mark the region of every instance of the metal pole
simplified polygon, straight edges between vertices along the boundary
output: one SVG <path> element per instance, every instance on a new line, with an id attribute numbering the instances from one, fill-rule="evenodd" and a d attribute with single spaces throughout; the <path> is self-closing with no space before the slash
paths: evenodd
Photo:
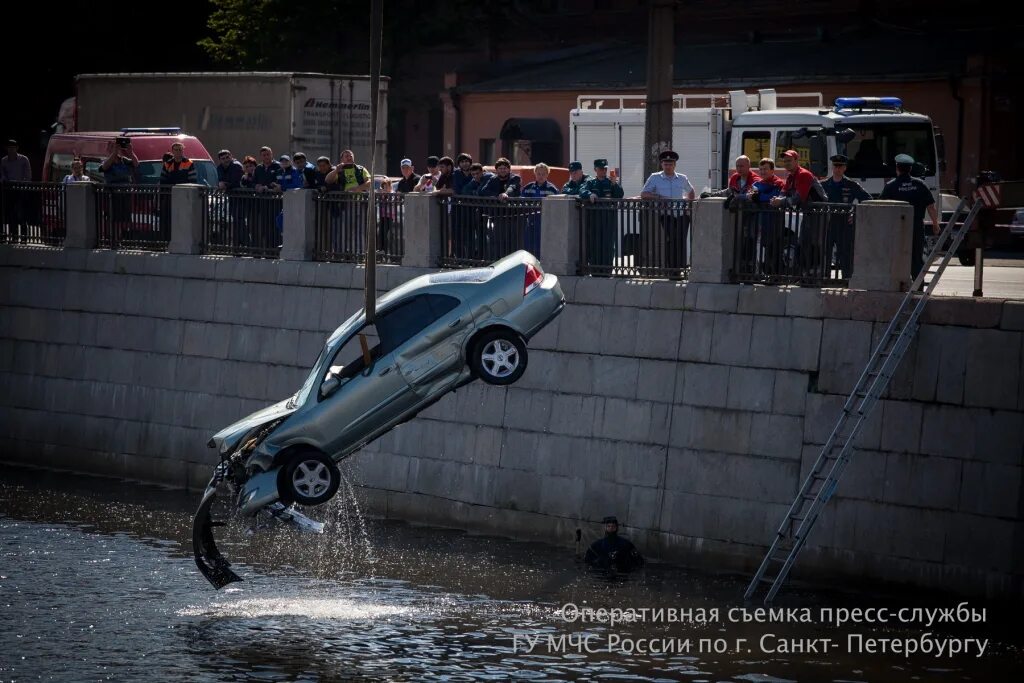
<path id="1" fill-rule="evenodd" d="M 650 0 L 647 54 L 647 85 L 645 119 L 644 156 L 644 178 L 660 170 L 659 156 L 661 152 L 672 148 L 673 105 L 672 100 L 674 49 L 674 0 Z"/>
<path id="2" fill-rule="evenodd" d="M 365 292 L 365 315 L 367 324 L 375 322 L 376 268 L 376 259 L 377 211 L 374 184 L 376 172 L 376 147 L 382 36 L 383 24 L 383 0 L 372 0 L 370 48 L 371 62 L 370 95 L 371 103 L 370 150 L 370 172 L 371 180 L 368 196 L 366 231 L 366 268 L 364 288 Z"/>
<path id="3" fill-rule="evenodd" d="M 984 260 L 983 249 L 978 246 L 975 250 L 974 288 L 973 291 L 973 297 L 983 297 L 983 274 Z"/>

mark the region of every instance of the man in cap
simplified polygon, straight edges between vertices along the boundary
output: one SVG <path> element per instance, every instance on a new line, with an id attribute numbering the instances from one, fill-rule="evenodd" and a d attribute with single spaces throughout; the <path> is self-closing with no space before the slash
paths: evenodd
<path id="1" fill-rule="evenodd" d="M 5 239 L 13 242 L 16 237 L 23 243 L 27 240 L 29 208 L 27 193 L 18 191 L 7 183 L 32 181 L 30 159 L 18 152 L 18 142 L 10 138 L 7 142 L 7 154 L 0 161 L 0 180 L 3 184 L 4 202 L 8 208 L 8 217 L 7 233 Z"/>
<path id="2" fill-rule="evenodd" d="M 923 219 L 926 209 L 932 221 L 932 232 L 937 235 L 941 229 L 933 195 L 923 180 L 910 175 L 915 162 L 909 154 L 898 154 L 895 158 L 897 177 L 885 185 L 880 198 L 907 202 L 913 206 L 913 239 L 911 259 L 911 276 L 916 278 L 923 267 L 924 233 Z"/>
<path id="3" fill-rule="evenodd" d="M 829 203 L 850 205 L 871 199 L 871 195 L 857 182 L 845 176 L 848 163 L 848 156 L 837 154 L 829 158 L 832 164 L 832 175 L 821 184 Z M 837 267 L 842 278 L 849 278 L 852 254 L 853 229 L 851 213 L 848 217 L 842 214 L 830 215 L 828 223 L 828 232 L 826 242 L 826 255 L 831 255 L 834 248 L 837 258 Z"/>
<path id="4" fill-rule="evenodd" d="M 618 535 L 618 519 L 614 516 L 607 516 L 602 519 L 605 530 L 604 537 L 594 542 L 588 550 L 584 558 L 587 564 L 600 569 L 621 572 L 627 572 L 644 567 L 645 563 L 643 557 L 631 542 Z"/>
<path id="5" fill-rule="evenodd" d="M 281 169 L 277 177 L 277 183 L 282 191 L 294 189 L 300 189 L 304 187 L 305 179 L 303 171 L 294 165 L 290 156 L 286 154 L 279 156 L 279 162 Z"/>
<path id="6" fill-rule="evenodd" d="M 694 200 L 695 190 L 686 175 L 675 171 L 679 156 L 677 152 L 667 149 L 658 156 L 662 171 L 651 174 L 640 193 L 643 200 L 675 200 L 674 204 L 669 208 L 658 212 L 658 219 L 662 229 L 665 258 L 664 267 L 677 271 L 685 267 L 687 262 L 686 243 L 689 226 L 689 219 L 679 200 Z M 660 248 L 651 249 L 654 245 L 641 245 L 641 256 L 649 256 L 660 251 Z M 641 234 L 643 239 L 648 231 L 641 230 Z M 645 263 L 641 265 L 663 265 L 657 263 L 649 264 Z"/>
<path id="7" fill-rule="evenodd" d="M 825 201 L 826 197 L 823 188 L 814 173 L 800 165 L 798 152 L 791 149 L 782 153 L 780 157 L 787 174 L 782 195 L 771 199 L 771 206 L 795 209 L 804 207 L 810 203 Z M 799 236 L 801 273 L 788 273 L 789 275 L 804 274 L 815 276 L 824 276 L 825 264 L 822 247 L 824 240 L 824 223 L 818 214 L 805 214 L 800 223 Z"/>
<path id="8" fill-rule="evenodd" d="M 401 160 L 400 165 L 400 170 L 402 178 L 398 183 L 396 188 L 397 192 L 402 193 L 412 192 L 420 180 L 420 176 L 415 173 L 411 159 L 406 158 Z"/>
<path id="9" fill-rule="evenodd" d="M 567 195 L 578 196 L 584 182 L 589 179 L 589 176 L 585 175 L 583 171 L 583 166 L 581 162 L 577 161 L 573 161 L 568 164 L 569 177 L 569 181 L 563 185 L 561 192 Z"/>
<path id="10" fill-rule="evenodd" d="M 622 199 L 624 193 L 613 172 L 609 174 L 607 159 L 594 159 L 595 177 L 587 179 L 580 187 L 579 197 L 593 206 L 593 210 L 584 211 L 584 227 L 583 235 L 586 246 L 586 257 L 589 265 L 607 268 L 607 274 L 611 274 L 617 249 L 617 212 L 615 206 L 610 203 L 597 204 L 597 199 Z"/>

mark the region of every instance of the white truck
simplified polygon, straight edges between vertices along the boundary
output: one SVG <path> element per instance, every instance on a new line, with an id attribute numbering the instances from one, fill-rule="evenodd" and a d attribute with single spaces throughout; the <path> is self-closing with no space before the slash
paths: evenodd
<path id="1" fill-rule="evenodd" d="M 680 154 L 678 170 L 687 175 L 697 192 L 724 187 L 732 170 L 732 161 L 742 153 L 750 157 L 755 168 L 761 158 L 777 159 L 783 150 L 794 149 L 800 154 L 800 163 L 822 178 L 830 174 L 829 157 L 839 152 L 849 156 L 848 176 L 857 180 L 873 195 L 879 195 L 885 180 L 895 177 L 894 158 L 897 153 L 909 153 L 919 165 L 915 170 L 939 199 L 939 174 L 944 166 L 942 134 L 926 115 L 904 111 L 901 100 L 891 97 L 839 97 L 832 106 L 825 106 L 820 93 L 778 93 L 772 89 L 763 89 L 752 95 L 738 89 L 727 94 L 677 95 L 673 97 L 673 149 Z M 645 180 L 643 165 L 645 97 L 641 95 L 581 95 L 570 115 L 570 155 L 588 165 L 593 158 L 607 158 L 611 168 L 617 168 L 626 196 L 638 196 Z M 782 100 L 799 101 L 803 106 L 778 106 Z M 944 209 L 955 197 L 943 196 L 940 204 Z"/>
<path id="2" fill-rule="evenodd" d="M 79 131 L 103 131 L 134 127 L 174 126 L 198 137 L 212 154 L 225 147 L 240 159 L 247 154 L 255 155 L 264 144 L 272 148 L 275 156 L 303 151 L 311 162 L 323 154 L 336 162 L 342 149 L 352 148 L 359 163 L 369 167 L 371 154 L 376 153 L 377 166 L 382 169 L 386 155 L 387 97 L 389 78 L 381 77 L 378 110 L 377 140 L 371 140 L 370 85 L 369 76 L 281 72 L 200 72 L 192 73 L 133 73 L 81 74 L 76 77 L 73 129 Z"/>

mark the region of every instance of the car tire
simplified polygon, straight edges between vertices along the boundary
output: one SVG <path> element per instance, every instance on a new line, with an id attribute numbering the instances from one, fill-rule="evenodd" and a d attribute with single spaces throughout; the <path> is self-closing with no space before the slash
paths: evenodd
<path id="1" fill-rule="evenodd" d="M 485 333 L 475 343 L 470 359 L 470 366 L 475 376 L 492 385 L 510 385 L 517 381 L 526 370 L 528 359 L 526 344 L 521 336 L 509 330 L 501 329 Z"/>
<path id="2" fill-rule="evenodd" d="M 331 499 L 339 488 L 341 475 L 337 465 L 325 454 L 311 450 L 303 450 L 293 454 L 287 459 L 278 476 L 278 491 L 282 502 L 286 504 L 296 503 L 307 506 L 321 505 Z"/>
<path id="3" fill-rule="evenodd" d="M 963 266 L 975 266 L 975 253 L 974 249 L 969 249 L 958 252 L 957 256 L 959 263 Z"/>

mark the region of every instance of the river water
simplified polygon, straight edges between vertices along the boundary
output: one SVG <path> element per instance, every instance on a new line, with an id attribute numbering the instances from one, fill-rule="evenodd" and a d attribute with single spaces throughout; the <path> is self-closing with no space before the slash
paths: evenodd
<path id="1" fill-rule="evenodd" d="M 574 550 L 363 518 L 351 498 L 340 496 L 322 512 L 329 528 L 323 536 L 298 535 L 278 529 L 249 533 L 242 522 L 232 522 L 221 548 L 245 581 L 215 592 L 198 573 L 190 554 L 190 522 L 199 495 L 133 483 L 0 465 L 0 681 L 492 681 L 525 680 L 747 682 L 820 681 L 1022 681 L 1021 637 L 1008 607 L 988 604 L 989 623 L 958 630 L 941 627 L 792 624 L 567 623 L 561 606 L 719 608 L 722 614 L 739 603 L 747 577 L 698 573 L 655 563 L 637 575 L 613 578 L 587 573 L 576 560 Z M 984 655 L 950 656 L 849 653 L 847 635 L 912 639 L 927 630 L 937 636 L 989 638 Z M 947 596 L 863 595 L 790 588 L 778 604 L 791 607 L 954 606 L 959 601 Z M 779 652 L 781 642 L 827 637 L 842 645 L 825 654 Z M 652 654 L 631 649 L 628 642 L 664 643 L 691 639 L 691 650 Z M 746 638 L 749 647 L 720 653 L 698 651 L 699 640 Z"/>

